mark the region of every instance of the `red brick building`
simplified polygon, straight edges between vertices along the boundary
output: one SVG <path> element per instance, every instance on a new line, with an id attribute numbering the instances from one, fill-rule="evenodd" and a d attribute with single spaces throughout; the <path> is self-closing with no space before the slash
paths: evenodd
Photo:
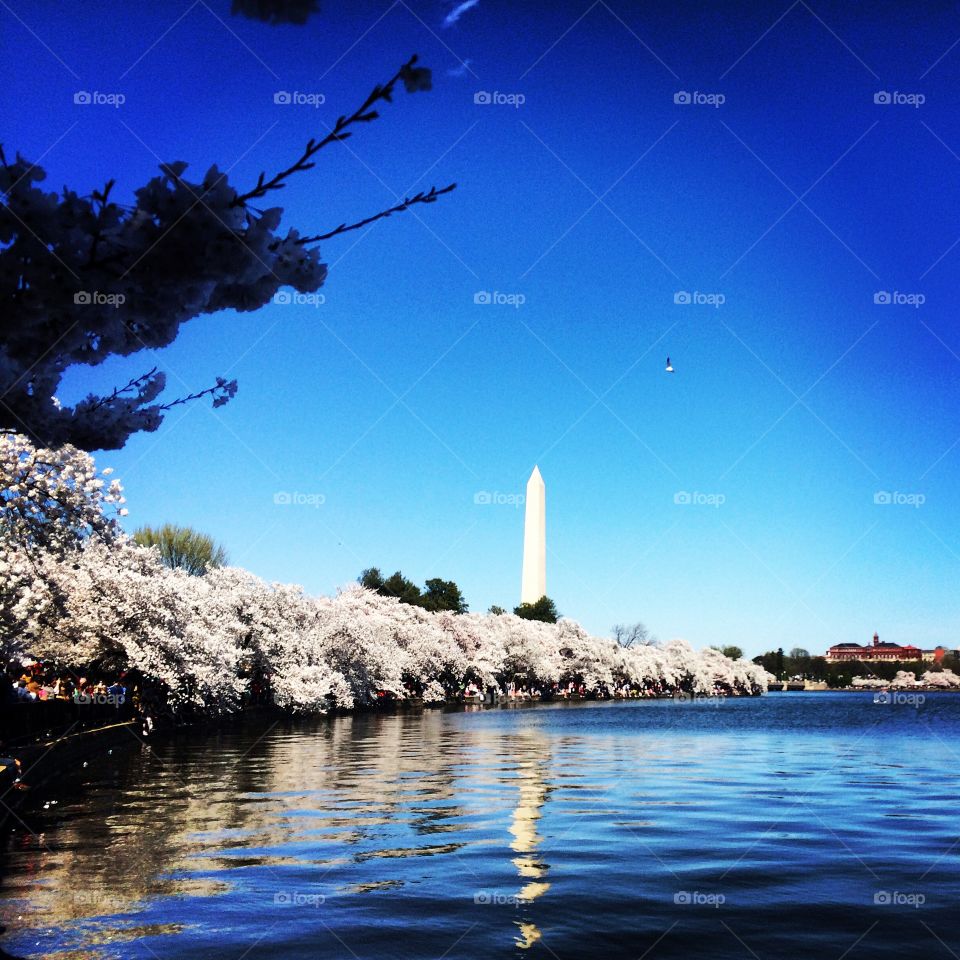
<path id="1" fill-rule="evenodd" d="M 922 650 L 915 646 L 881 642 L 878 633 L 874 633 L 872 645 L 861 645 L 857 643 L 845 643 L 832 646 L 825 655 L 828 662 L 857 661 L 869 662 L 874 661 L 910 661 L 924 659 Z"/>

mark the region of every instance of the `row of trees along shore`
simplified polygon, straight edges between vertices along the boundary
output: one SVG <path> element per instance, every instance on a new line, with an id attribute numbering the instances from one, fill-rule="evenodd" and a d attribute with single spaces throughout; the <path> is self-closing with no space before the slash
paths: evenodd
<path id="1" fill-rule="evenodd" d="M 160 174 L 119 201 L 112 178 L 92 192 L 42 190 L 46 172 L 35 162 L 0 151 L 0 293 L 8 316 L 0 345 L 0 654 L 7 658 L 39 657 L 85 673 L 130 668 L 163 685 L 173 706 L 218 712 L 239 709 L 255 689 L 277 706 L 294 711 L 318 711 L 414 697 L 438 703 L 456 694 L 467 680 L 484 687 L 575 682 L 594 694 L 619 686 L 647 690 L 759 692 L 766 685 L 764 670 L 711 649 L 697 654 L 685 643 L 623 645 L 590 636 L 545 597 L 507 612 L 470 613 L 455 583 L 434 578 L 421 590 L 399 574 L 384 579 L 373 567 L 333 598 L 308 596 L 296 586 L 269 583 L 225 563 L 212 544 L 197 543 L 194 532 L 173 527 L 125 536 L 117 520 L 126 512 L 120 483 L 97 471 L 88 451 L 122 448 L 131 435 L 156 430 L 170 408 L 206 398 L 219 408 L 236 395 L 237 382 L 223 377 L 185 396 L 164 400 L 165 374 L 153 367 L 128 382 L 70 405 L 57 395 L 66 370 L 166 346 L 197 316 L 229 309 L 252 312 L 268 304 L 282 286 L 312 294 L 328 280 L 318 244 L 450 194 L 457 184 L 422 189 L 386 208 L 324 230 L 281 229 L 283 208 L 269 205 L 290 180 L 311 171 L 337 146 L 378 119 L 400 89 L 412 94 L 432 89 L 432 73 L 413 55 L 327 130 L 311 138 L 288 167 L 238 188 L 214 163 L 202 177 L 188 178 L 183 160 L 160 164 Z M 316 0 L 235 0 L 232 12 L 272 24 L 302 25 L 318 11 Z"/>
<path id="2" fill-rule="evenodd" d="M 749 661 L 730 659 L 717 650 L 694 651 L 685 641 L 624 647 L 613 640 L 592 636 L 570 618 L 551 623 L 507 613 L 479 614 L 407 603 L 354 582 L 331 597 L 311 597 L 298 586 L 268 583 L 240 568 L 211 564 L 200 574 L 164 562 L 160 545 L 145 546 L 123 533 L 117 518 L 125 513 L 122 485 L 105 470 L 99 473 L 91 456 L 69 445 L 54 450 L 38 448 L 22 434 L 0 434 L 0 653 L 7 660 L 34 656 L 86 675 L 129 668 L 162 685 L 173 710 L 219 713 L 241 710 L 256 689 L 262 702 L 293 712 L 320 712 L 415 699 L 434 704 L 459 698 L 466 683 L 505 690 L 511 683 L 548 690 L 553 683 L 582 685 L 587 695 L 601 695 L 625 688 L 662 695 L 672 692 L 756 694 L 766 689 L 767 672 Z M 425 595 L 445 594 L 440 580 Z"/>
<path id="3" fill-rule="evenodd" d="M 828 662 L 824 656 L 812 656 L 807 650 L 797 647 L 786 654 L 782 648 L 759 655 L 752 660 L 777 680 L 810 680 L 816 682 L 824 682 L 831 688 L 842 688 L 867 685 L 865 681 L 890 682 L 910 676 L 917 682 L 923 682 L 923 678 L 945 673 L 948 680 L 952 674 L 960 674 L 960 660 L 955 653 L 947 652 L 940 662 L 920 661 L 891 661 L 887 662 L 859 661 Z M 932 685 L 952 686 L 950 683 L 937 683 L 934 678 Z"/>

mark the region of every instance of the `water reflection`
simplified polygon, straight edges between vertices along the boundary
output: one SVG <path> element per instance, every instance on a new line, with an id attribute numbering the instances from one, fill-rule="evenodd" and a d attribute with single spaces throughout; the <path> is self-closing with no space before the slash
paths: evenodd
<path id="1" fill-rule="evenodd" d="M 728 922 L 762 957 L 776 957 L 780 941 L 822 956 L 823 943 L 809 944 L 807 905 L 828 893 L 850 919 L 872 908 L 878 881 L 862 865 L 865 861 L 888 889 L 913 889 L 920 863 L 931 870 L 928 889 L 952 903 L 960 898 L 960 855 L 948 810 L 960 786 L 960 772 L 945 762 L 940 742 L 960 735 L 960 697 L 937 737 L 924 739 L 915 720 L 850 736 L 853 700 L 825 699 L 790 715 L 790 701 L 737 704 L 704 715 L 658 704 L 360 717 L 193 734 L 148 749 L 135 742 L 85 771 L 65 771 L 57 803 L 25 814 L 36 834 L 14 833 L 0 855 L 2 921 L 14 930 L 4 948 L 24 957 L 95 960 L 153 956 L 162 960 L 234 960 L 271 928 L 284 936 L 248 954 L 286 960 L 456 956 L 467 946 L 488 956 L 585 956 L 591 942 L 602 943 L 605 957 L 639 956 L 675 923 L 698 942 L 730 935 L 719 921 Z M 675 908 L 674 895 L 685 889 L 727 894 L 724 912 Z M 950 941 L 941 919 L 931 891 L 923 919 Z M 810 733 L 828 709 L 836 711 L 835 732 Z M 679 955 L 670 944 L 676 933 L 656 947 L 657 960 Z"/>
<path id="2" fill-rule="evenodd" d="M 546 880 L 549 868 L 538 853 L 543 840 L 537 829 L 549 791 L 544 773 L 552 768 L 552 756 L 549 741 L 542 737 L 530 735 L 513 739 L 511 743 L 516 751 L 517 803 L 512 815 L 509 831 L 513 838 L 510 847 L 517 855 L 512 861 L 521 880 L 527 880 L 515 895 L 522 905 L 530 904 L 548 891 L 551 885 Z M 520 936 L 516 938 L 517 947 L 528 949 L 543 936 L 535 923 L 527 917 L 516 922 L 520 929 Z"/>

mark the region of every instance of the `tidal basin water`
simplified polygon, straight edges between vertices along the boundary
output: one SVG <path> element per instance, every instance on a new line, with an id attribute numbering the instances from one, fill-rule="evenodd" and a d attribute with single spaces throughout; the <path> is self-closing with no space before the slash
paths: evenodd
<path id="1" fill-rule="evenodd" d="M 246 958 L 582 958 L 956 957 L 960 952 L 960 695 L 926 693 L 924 702 L 876 702 L 873 693 L 789 693 L 726 701 L 557 704 L 524 708 L 357 716 L 295 725 L 249 725 L 215 733 L 191 733 L 147 747 L 132 739 L 100 763 L 65 776 L 61 787 L 20 813 L 27 825 L 5 838 L 0 863 L 4 949 L 24 957 L 240 960 Z"/>

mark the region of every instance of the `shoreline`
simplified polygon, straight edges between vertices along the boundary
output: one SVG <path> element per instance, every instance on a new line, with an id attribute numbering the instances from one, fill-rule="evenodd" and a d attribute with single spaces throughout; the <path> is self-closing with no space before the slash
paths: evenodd
<path id="1" fill-rule="evenodd" d="M 292 713 L 274 708 L 254 706 L 234 712 L 159 723 L 150 735 L 144 732 L 142 718 L 136 717 L 76 731 L 70 730 L 7 749 L 6 753 L 20 762 L 19 779 L 27 788 L 19 791 L 8 786 L 4 795 L 12 813 L 16 811 L 30 790 L 39 789 L 66 764 L 88 761 L 103 753 L 112 753 L 112 748 L 129 736 L 146 746 L 193 730 L 210 731 L 258 722 L 295 725 L 351 717 L 393 716 L 437 710 L 451 713 L 534 708 L 540 706 L 630 704 L 672 702 L 691 705 L 757 699 L 773 694 L 849 694 L 893 697 L 920 694 L 960 694 L 960 689 L 931 687 L 899 688 L 845 688 L 815 689 L 772 689 L 760 694 L 721 695 L 713 694 L 666 694 L 643 697 L 592 697 L 588 696 L 517 698 L 502 698 L 496 702 L 472 701 L 427 703 L 414 699 L 309 713 Z M 0 809 L 0 830 L 7 826 L 11 815 Z"/>

